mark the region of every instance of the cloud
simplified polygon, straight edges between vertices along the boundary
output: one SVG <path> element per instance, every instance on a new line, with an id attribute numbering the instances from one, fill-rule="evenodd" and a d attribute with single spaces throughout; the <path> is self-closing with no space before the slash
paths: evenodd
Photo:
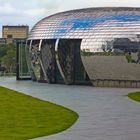
<path id="1" fill-rule="evenodd" d="M 66 11 L 69 10 L 85 8 L 94 7 L 136 7 L 140 6 L 140 1 L 136 0 L 97 0 L 99 1 L 95 0 L 38 0 L 38 2 L 39 6 L 45 9 L 42 13 L 45 13 L 41 15 L 43 15 L 46 16 L 54 14 L 58 12 Z"/>
<path id="2" fill-rule="evenodd" d="M 0 5 L 0 11 L 1 15 L 4 14 L 2 15 L 6 15 L 17 14 L 18 13 L 17 9 L 16 9 L 9 3 L 4 3 L 6 4 Z"/>
<path id="3" fill-rule="evenodd" d="M 45 8 L 41 7 L 32 7 L 32 6 L 29 8 L 30 7 L 26 8 L 25 9 L 25 5 L 23 9 L 22 5 L 19 4 L 19 6 L 15 7 L 15 4 L 13 7 L 13 3 L 5 3 L 2 5 L 0 5 L 0 16 L 6 16 L 4 17 L 9 16 L 7 17 L 12 16 L 38 16 L 42 15 L 46 13 L 45 10 L 46 12 Z"/>
<path id="4" fill-rule="evenodd" d="M 46 13 L 46 9 L 44 8 L 39 8 L 35 9 L 28 9 L 22 12 L 25 14 L 29 16 L 37 16 L 44 15 Z"/>
<path id="5" fill-rule="evenodd" d="M 80 8 L 95 7 L 104 7 L 108 6 L 113 7 L 111 6 L 118 7 L 116 6 L 127 7 L 136 7 L 140 6 L 140 1 L 136 0 L 97 0 L 99 1 L 95 0 L 37 0 L 41 3 L 48 8 L 52 8 L 52 7 L 57 10 L 58 10 L 58 9 L 63 11 L 64 10 L 75 9 Z"/>

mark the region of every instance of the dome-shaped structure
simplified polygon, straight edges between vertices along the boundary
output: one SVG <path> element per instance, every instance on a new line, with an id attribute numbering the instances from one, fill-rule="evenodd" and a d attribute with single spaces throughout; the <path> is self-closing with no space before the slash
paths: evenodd
<path id="1" fill-rule="evenodd" d="M 28 63 L 30 67 L 32 74 L 38 81 L 42 80 L 51 83 L 60 83 L 64 81 L 67 84 L 75 84 L 79 83 L 84 84 L 92 82 L 93 86 L 100 86 L 123 87 L 140 87 L 140 8 L 122 8 L 92 8 L 76 10 L 69 11 L 56 14 L 45 18 L 40 21 L 34 26 L 29 35 L 27 43 L 28 59 Z"/>

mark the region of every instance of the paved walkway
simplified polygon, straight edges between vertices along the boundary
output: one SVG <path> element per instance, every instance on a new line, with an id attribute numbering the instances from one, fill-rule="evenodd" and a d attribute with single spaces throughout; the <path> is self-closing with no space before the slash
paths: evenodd
<path id="1" fill-rule="evenodd" d="M 86 86 L 77 86 L 55 85 L 49 85 L 44 83 L 40 83 L 29 81 L 15 81 L 15 78 L 0 78 L 0 85 L 21 91 L 29 95 L 45 100 L 57 103 L 58 104 L 63 105 L 72 109 L 79 113 L 80 117 L 78 121 L 68 130 L 61 133 L 46 137 L 42 138 L 38 138 L 34 140 L 140 140 L 140 103 L 131 100 L 126 96 L 128 92 L 136 91 L 140 91 L 140 89 L 130 89 L 108 88 L 97 88 Z"/>

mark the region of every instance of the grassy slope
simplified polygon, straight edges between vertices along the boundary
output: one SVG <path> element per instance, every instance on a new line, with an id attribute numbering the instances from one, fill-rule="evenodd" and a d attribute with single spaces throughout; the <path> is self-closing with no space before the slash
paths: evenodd
<path id="1" fill-rule="evenodd" d="M 23 94 L 18 92 L 1 87 L 0 88 L 0 140 L 25 140 L 37 137 L 50 135 L 51 134 L 57 133 L 66 129 L 70 127 L 76 121 L 78 117 L 77 113 L 74 112 L 68 109 L 61 106 L 56 105 L 52 103 L 40 100 Z"/>
<path id="2" fill-rule="evenodd" d="M 129 92 L 128 97 L 136 101 L 140 102 L 140 92 L 135 92 L 134 93 L 130 93 Z"/>

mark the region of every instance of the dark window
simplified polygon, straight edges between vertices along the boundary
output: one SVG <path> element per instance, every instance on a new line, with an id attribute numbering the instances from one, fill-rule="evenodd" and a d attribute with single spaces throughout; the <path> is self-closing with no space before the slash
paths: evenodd
<path id="1" fill-rule="evenodd" d="M 10 35 L 7 35 L 7 38 L 12 38 L 14 36 Z"/>

